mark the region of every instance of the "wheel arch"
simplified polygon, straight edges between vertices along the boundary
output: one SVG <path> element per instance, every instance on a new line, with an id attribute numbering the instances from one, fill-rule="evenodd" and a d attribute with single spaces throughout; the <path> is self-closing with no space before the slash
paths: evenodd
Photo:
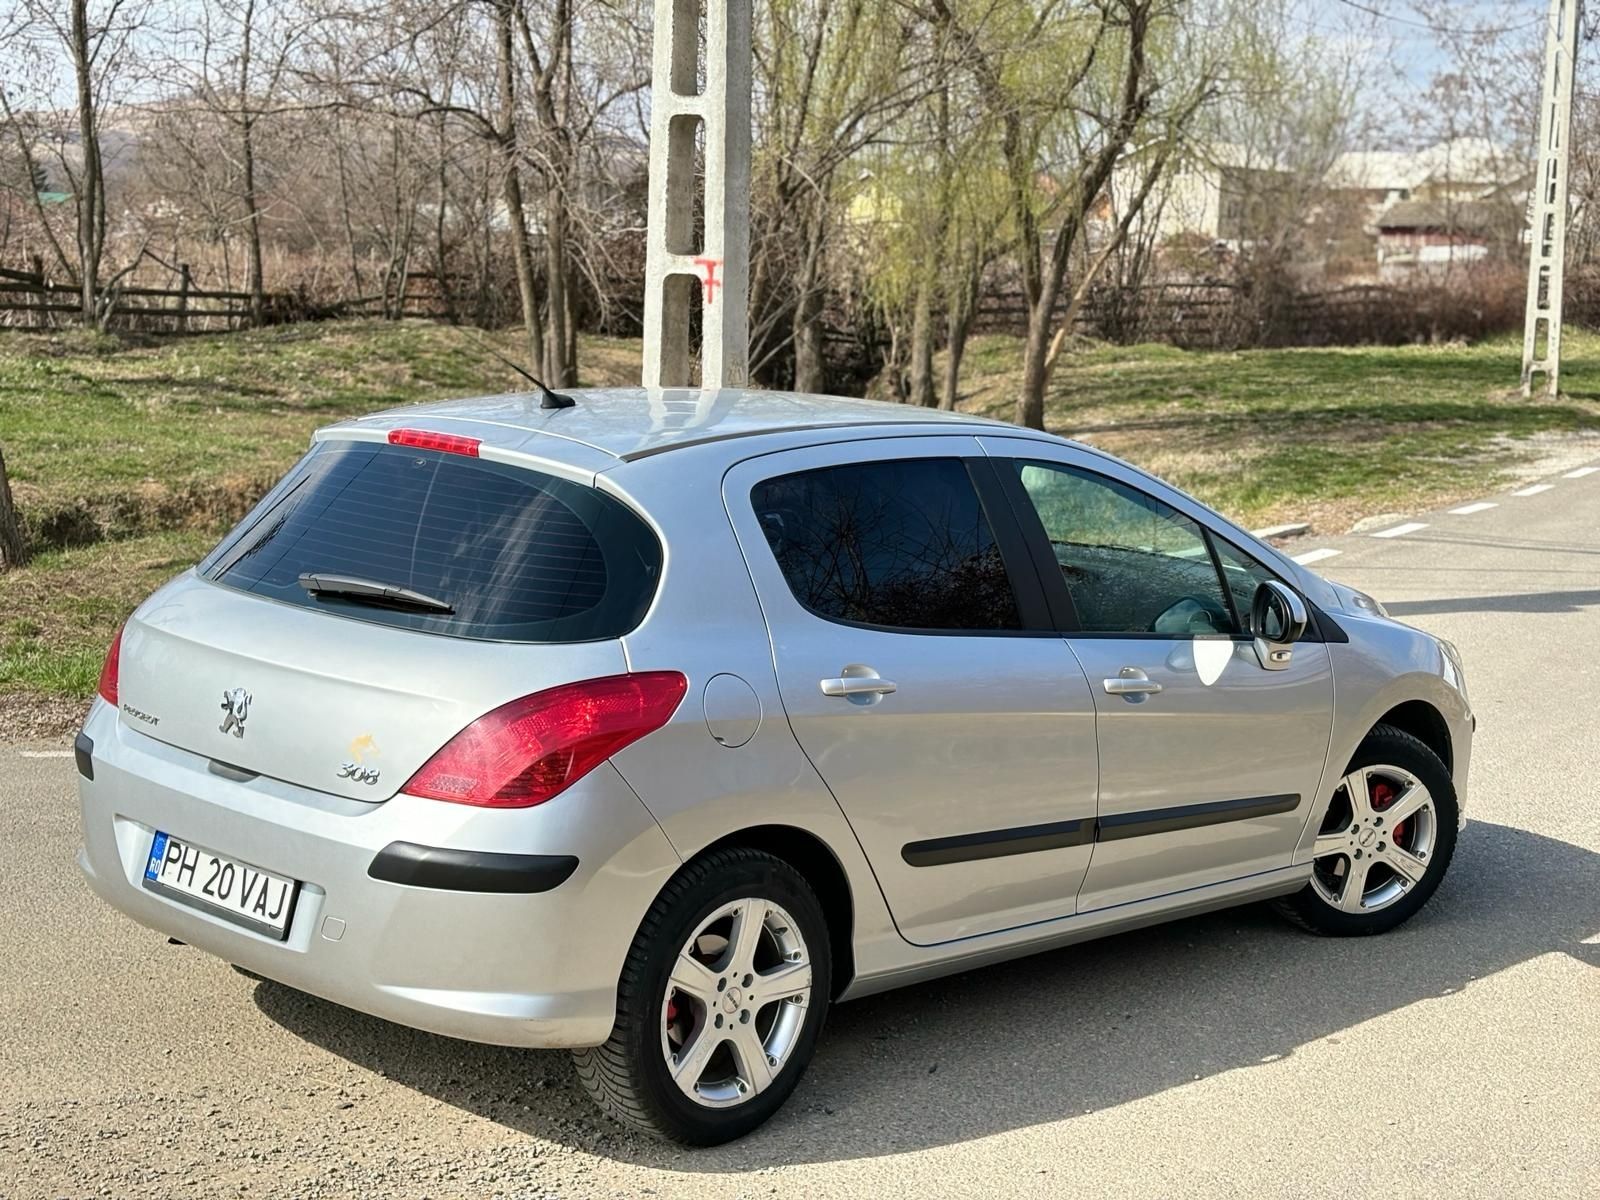
<path id="1" fill-rule="evenodd" d="M 1441 759 L 1456 788 L 1458 800 L 1464 807 L 1466 775 L 1472 753 L 1473 719 L 1464 697 L 1441 677 L 1426 670 L 1382 677 L 1372 656 L 1363 656 L 1350 663 L 1338 682 L 1345 685 L 1335 707 L 1334 727 L 1319 787 L 1318 801 L 1313 804 L 1292 860 L 1296 864 L 1308 864 L 1316 833 L 1347 765 L 1363 743 L 1379 726 L 1390 726 L 1417 738 Z"/>
<path id="2" fill-rule="evenodd" d="M 1454 749 L 1448 721 L 1442 712 L 1427 700 L 1412 699 L 1394 706 L 1380 716 L 1374 726 L 1387 725 L 1398 729 L 1418 739 L 1440 758 L 1448 772 L 1454 775 Z"/>
<path id="3" fill-rule="evenodd" d="M 759 850 L 781 859 L 793 866 L 815 890 L 828 925 L 832 966 L 832 999 L 836 999 L 853 981 L 855 974 L 854 938 L 855 908 L 847 872 L 828 844 L 813 833 L 794 826 L 772 824 L 746 828 L 728 834 L 700 850 L 693 858 L 718 850 L 737 847 Z"/>

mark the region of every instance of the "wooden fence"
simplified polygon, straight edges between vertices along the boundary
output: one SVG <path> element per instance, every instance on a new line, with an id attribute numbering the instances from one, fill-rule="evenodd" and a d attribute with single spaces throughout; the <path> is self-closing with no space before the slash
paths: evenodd
<path id="1" fill-rule="evenodd" d="M 1456 283 L 1406 286 L 1356 285 L 1303 292 L 1287 282 L 1256 288 L 1229 282 L 1168 282 L 1126 287 L 1107 284 L 1093 291 L 1074 320 L 1077 333 L 1113 343 L 1160 342 L 1188 349 L 1234 349 L 1246 347 L 1392 344 L 1460 338 L 1474 339 L 1520 327 L 1521 278 L 1496 275 Z M 992 291 L 979 306 L 976 330 L 1021 335 L 1027 332 L 1028 311 L 1020 289 L 1013 287 Z M 1065 314 L 1065 299 L 1055 310 L 1058 322 Z"/>
<path id="2" fill-rule="evenodd" d="M 234 329 L 252 323 L 251 295 L 246 292 L 207 290 L 196 286 L 186 265 L 180 268 L 178 286 L 169 288 L 117 284 L 106 288 L 100 298 L 108 325 L 171 333 L 180 333 Z M 48 328 L 62 323 L 58 316 L 82 314 L 81 289 L 77 283 L 51 280 L 37 262 L 31 272 L 0 268 L 0 324 L 30 328 Z"/>
<path id="3" fill-rule="evenodd" d="M 1487 336 L 1520 326 L 1521 277 L 1504 273 L 1444 286 L 1350 286 L 1310 292 L 1280 280 L 1253 287 L 1224 281 L 1168 282 L 1131 286 L 1104 285 L 1094 290 L 1075 319 L 1078 333 L 1111 343 L 1162 342 L 1189 349 L 1401 343 Z M 350 317 L 411 318 L 489 323 L 513 320 L 514 296 L 461 276 L 439 279 L 434 272 L 412 271 L 385 281 L 381 293 L 321 302 L 300 291 L 266 293 L 259 320 L 263 324 Z M 186 265 L 178 266 L 176 287 L 114 285 L 102 295 L 106 327 L 163 335 L 237 330 L 257 323 L 249 292 L 204 289 L 196 286 Z M 77 283 L 50 280 L 36 257 L 31 270 L 0 269 L 0 327 L 51 328 L 67 324 L 83 310 Z M 860 370 L 879 370 L 888 335 L 857 311 L 850 315 L 828 311 L 829 358 L 854 362 Z M 1027 331 L 1027 306 L 1015 281 L 995 281 L 980 304 L 975 331 L 1021 335 Z M 1586 276 L 1574 282 L 1569 307 L 1574 319 L 1600 312 L 1600 288 Z M 575 313 L 583 327 L 595 327 L 598 310 Z M 607 332 L 632 333 L 625 318 Z M 1054 315 L 1057 322 L 1065 315 L 1065 298 Z"/>
<path id="4" fill-rule="evenodd" d="M 107 327 L 164 335 L 238 330 L 257 324 L 250 292 L 199 288 L 186 263 L 176 270 L 177 286 L 159 287 L 117 284 L 103 289 L 99 299 Z M 410 272 L 399 292 L 318 303 L 302 292 L 267 292 L 263 298 L 260 324 L 365 316 L 447 319 L 449 315 L 445 292 L 431 272 Z M 75 282 L 50 279 L 37 258 L 31 271 L 0 267 L 0 327 L 47 329 L 63 326 L 83 312 L 80 286 Z"/>

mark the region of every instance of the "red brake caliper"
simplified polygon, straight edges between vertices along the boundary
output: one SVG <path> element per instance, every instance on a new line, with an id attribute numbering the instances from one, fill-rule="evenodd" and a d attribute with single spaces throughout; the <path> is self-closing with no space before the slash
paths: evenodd
<path id="1" fill-rule="evenodd" d="M 1382 812 L 1388 809 L 1398 797 L 1396 790 L 1386 781 L 1378 780 L 1372 783 L 1370 801 L 1372 809 L 1376 812 Z M 1407 821 L 1401 821 L 1391 828 L 1391 840 L 1398 845 L 1403 845 L 1407 830 Z"/>
<path id="2" fill-rule="evenodd" d="M 672 994 L 667 1003 L 664 1020 L 669 1041 L 673 1038 L 679 1019 L 680 1012 L 676 993 Z M 686 1039 L 686 1037 L 679 1041 L 680 1047 Z"/>

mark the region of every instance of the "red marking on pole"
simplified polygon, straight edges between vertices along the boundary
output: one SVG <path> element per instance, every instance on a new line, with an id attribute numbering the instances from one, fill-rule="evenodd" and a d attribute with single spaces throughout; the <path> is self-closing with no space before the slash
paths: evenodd
<path id="1" fill-rule="evenodd" d="M 721 259 L 706 257 L 701 257 L 693 260 L 696 265 L 705 268 L 704 288 L 705 292 L 705 303 L 708 307 L 715 302 L 716 289 L 723 286 L 723 281 L 716 279 L 717 269 L 723 264 Z"/>

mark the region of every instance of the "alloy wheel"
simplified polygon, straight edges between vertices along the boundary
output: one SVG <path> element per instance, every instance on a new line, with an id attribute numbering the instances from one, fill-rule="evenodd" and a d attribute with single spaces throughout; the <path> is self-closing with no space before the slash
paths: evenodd
<path id="1" fill-rule="evenodd" d="M 1346 913 L 1372 913 L 1391 906 L 1422 882 L 1429 868 L 1438 829 L 1434 798 L 1413 773 L 1397 766 L 1377 765 L 1357 768 L 1344 777 L 1336 791 L 1315 843 L 1312 885 L 1324 903 Z"/>
<path id="2" fill-rule="evenodd" d="M 812 968 L 809 951 L 798 925 L 780 905 L 758 898 L 742 898 L 715 909 L 679 951 L 667 983 L 662 1010 L 661 1046 L 671 1077 L 680 1090 L 699 1105 L 716 1108 L 737 1106 L 766 1089 L 783 1069 L 800 1038 L 811 996 Z"/>

